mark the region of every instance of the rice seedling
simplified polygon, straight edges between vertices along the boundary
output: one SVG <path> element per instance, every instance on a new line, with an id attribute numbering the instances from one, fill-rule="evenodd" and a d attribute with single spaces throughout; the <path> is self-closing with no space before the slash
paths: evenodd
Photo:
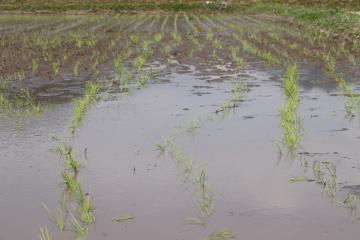
<path id="1" fill-rule="evenodd" d="M 96 99 L 96 94 L 100 91 L 100 87 L 98 84 L 94 83 L 88 83 L 86 88 L 86 92 L 84 97 L 76 101 L 74 111 L 74 115 L 71 128 L 74 133 L 75 129 L 82 121 L 85 113 L 92 104 Z"/>
<path id="2" fill-rule="evenodd" d="M 284 82 L 285 93 L 288 98 L 293 98 L 298 100 L 299 96 L 299 90 L 297 76 L 297 66 L 295 65 L 290 65 L 288 68 L 287 78 Z M 297 105 L 296 106 L 297 108 Z"/>
<path id="3" fill-rule="evenodd" d="M 195 132 L 199 127 L 200 129 L 200 124 L 198 120 L 194 119 L 195 120 L 192 120 L 188 129 L 189 132 L 194 133 L 195 133 Z"/>
<path id="4" fill-rule="evenodd" d="M 79 69 L 81 65 L 81 63 L 78 59 L 78 62 L 77 60 L 73 66 L 73 72 L 74 76 L 78 76 L 79 74 Z"/>
<path id="5" fill-rule="evenodd" d="M 280 110 L 281 116 L 281 125 L 284 131 L 284 135 L 283 139 L 288 147 L 290 153 L 293 153 L 296 149 L 299 143 L 301 138 L 302 120 L 296 113 L 299 102 L 299 90 L 297 76 L 297 69 L 296 65 L 290 65 L 288 68 L 287 76 L 284 82 L 284 86 L 286 98 L 286 103 L 284 107 Z"/>
<path id="6" fill-rule="evenodd" d="M 39 64 L 37 60 L 36 59 L 32 59 L 32 63 L 31 68 L 32 66 L 32 71 L 33 73 L 37 73 L 39 68 Z"/>
<path id="7" fill-rule="evenodd" d="M 87 225 L 83 226 L 73 215 L 72 224 L 73 228 L 77 235 L 77 239 L 84 239 L 88 233 L 89 229 Z"/>
<path id="8" fill-rule="evenodd" d="M 52 66 L 53 73 L 56 77 L 59 73 L 60 69 L 60 62 L 58 61 L 54 62 L 53 61 Z"/>
<path id="9" fill-rule="evenodd" d="M 77 181 L 76 176 L 70 174 L 65 171 L 64 172 L 63 170 L 62 175 L 64 182 L 69 190 L 74 193 L 78 190 L 78 185 L 79 185 Z"/>
<path id="10" fill-rule="evenodd" d="M 92 224 L 95 222 L 95 216 L 93 215 L 94 209 L 92 206 L 90 195 L 81 202 L 81 206 L 78 209 L 79 216 L 82 222 L 87 225 Z"/>
<path id="11" fill-rule="evenodd" d="M 155 34 L 153 39 L 155 43 L 156 41 L 157 43 L 161 41 L 163 38 L 163 34 L 164 33 L 160 32 Z"/>
<path id="12" fill-rule="evenodd" d="M 40 240 L 51 240 L 53 239 L 52 236 L 47 227 L 42 227 L 44 228 L 40 228 L 40 232 L 39 237 Z"/>
<path id="13" fill-rule="evenodd" d="M 222 230 L 224 231 L 215 232 L 210 235 L 207 239 L 208 240 L 223 240 L 234 239 L 236 238 L 234 234 L 233 234 L 231 230 Z"/>
<path id="14" fill-rule="evenodd" d="M 54 215 L 48 207 L 44 202 L 43 205 L 48 214 L 48 215 L 50 219 L 54 219 L 58 228 L 59 232 L 63 232 L 65 229 L 65 220 L 62 212 L 60 208 L 57 208 Z"/>
<path id="15" fill-rule="evenodd" d="M 113 222 L 128 222 L 134 219 L 134 217 L 130 215 L 126 215 L 126 216 L 117 217 L 112 219 Z"/>
<path id="16" fill-rule="evenodd" d="M 346 196 L 343 202 L 342 203 L 343 206 L 351 210 L 355 210 L 357 206 L 357 197 L 353 192 L 349 192 Z"/>
<path id="17" fill-rule="evenodd" d="M 350 63 L 354 66 L 358 65 L 357 64 L 356 58 L 351 53 L 349 50 L 349 49 L 346 48 L 345 43 L 346 42 L 342 42 L 340 45 L 340 52 L 343 53 Z"/>
<path id="18" fill-rule="evenodd" d="M 316 183 L 323 184 L 321 169 L 321 164 L 319 159 L 316 159 L 313 164 L 313 170 L 315 181 Z"/>
<path id="19" fill-rule="evenodd" d="M 327 179 L 324 180 L 324 191 L 329 197 L 333 198 L 336 196 L 337 188 L 337 183 L 336 181 L 337 177 L 336 173 L 336 169 L 335 165 L 331 163 L 327 163 L 325 166 L 329 173 L 330 174 Z"/>
<path id="20" fill-rule="evenodd" d="M 210 218 L 213 214 L 215 210 L 215 208 L 213 198 L 213 193 L 209 190 L 207 190 L 199 203 L 200 219 L 206 222 L 206 219 Z"/>
<path id="21" fill-rule="evenodd" d="M 173 31 L 172 30 L 171 34 L 177 45 L 181 45 L 180 44 L 182 40 L 181 36 L 178 31 L 178 23 L 177 25 L 178 17 L 180 15 L 176 14 L 174 18 L 174 22 Z"/>
<path id="22" fill-rule="evenodd" d="M 146 59 L 145 55 L 142 54 L 140 55 L 134 59 L 134 60 L 133 64 L 136 70 L 136 71 L 140 72 L 142 69 L 146 61 Z"/>

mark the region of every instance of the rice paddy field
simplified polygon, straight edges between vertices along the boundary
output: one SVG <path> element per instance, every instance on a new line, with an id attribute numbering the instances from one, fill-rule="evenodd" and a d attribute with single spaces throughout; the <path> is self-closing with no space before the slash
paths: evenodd
<path id="1" fill-rule="evenodd" d="M 0 240 L 33 239 L 105 239 L 210 240 L 233 239 L 263 240 L 314 239 L 321 240 L 360 239 L 360 216 L 356 210 L 360 193 L 359 68 L 360 41 L 356 37 L 340 38 L 315 26 L 269 14 L 212 12 L 213 13 L 151 11 L 132 13 L 101 13 L 63 14 L 3 13 L 0 17 Z"/>

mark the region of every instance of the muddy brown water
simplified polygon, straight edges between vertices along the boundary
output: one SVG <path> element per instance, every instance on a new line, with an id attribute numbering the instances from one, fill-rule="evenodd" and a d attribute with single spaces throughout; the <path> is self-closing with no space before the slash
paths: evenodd
<path id="1" fill-rule="evenodd" d="M 40 117 L 29 117 L 21 128 L 17 128 L 13 118 L 1 113 L 0 133 L 0 240 L 27 239 L 38 239 L 39 229 L 46 225 L 56 239 L 77 239 L 70 220 L 64 233 L 58 233 L 55 222 L 48 218 L 43 202 L 53 211 L 59 206 L 64 188 L 61 177 L 62 159 L 55 150 L 57 143 L 49 137 L 54 135 L 61 139 L 70 139 L 82 166 L 79 178 L 87 192 L 91 194 L 95 211 L 96 223 L 90 226 L 86 239 L 206 239 L 211 233 L 231 229 L 238 239 L 324 239 L 358 239 L 360 235 L 358 215 L 341 206 L 337 201 L 341 201 L 350 190 L 359 193 L 359 177 L 360 136 L 358 119 L 346 120 L 344 106 L 346 98 L 339 95 L 334 85 L 324 72 L 306 64 L 300 66 L 299 75 L 301 94 L 298 113 L 303 119 L 303 135 L 299 152 L 307 158 L 335 163 L 337 171 L 338 193 L 335 200 L 328 198 L 322 187 L 310 180 L 291 184 L 289 180 L 302 174 L 300 163 L 284 155 L 279 161 L 279 149 L 283 133 L 280 123 L 279 109 L 284 105 L 285 101 L 282 85 L 285 69 L 268 65 L 258 59 L 246 57 L 248 65 L 240 76 L 249 89 L 237 108 L 225 114 L 215 113 L 231 95 L 233 69 L 214 65 L 184 64 L 173 61 L 163 68 L 158 80 L 143 89 L 138 89 L 128 94 L 105 90 L 99 94 L 100 100 L 86 113 L 84 122 L 72 139 L 69 135 L 74 103 L 62 99 L 51 100 L 51 95 L 47 96 L 48 108 Z M 207 220 L 205 225 L 195 224 L 188 220 L 199 215 L 198 196 L 194 182 L 185 178 L 172 158 L 167 153 L 160 157 L 155 144 L 176 131 L 182 132 L 176 138 L 176 144 L 193 163 L 194 172 L 198 173 L 202 166 L 206 166 L 207 182 L 213 193 L 214 213 Z M 79 95 L 84 83 L 60 84 L 66 100 Z M 135 218 L 127 222 L 113 222 L 112 218 L 130 215 Z M 188 128 L 194 119 L 201 125 L 195 132 L 189 132 Z M 46 96 L 46 90 L 37 88 L 40 96 Z M 321 84 L 312 84 L 309 79 L 320 79 Z M 153 67 L 159 66 L 159 62 L 154 62 Z"/>

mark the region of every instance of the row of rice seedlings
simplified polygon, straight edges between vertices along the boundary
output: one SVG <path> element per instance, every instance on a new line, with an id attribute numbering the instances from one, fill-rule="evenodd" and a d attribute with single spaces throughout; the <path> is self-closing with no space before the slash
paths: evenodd
<path id="1" fill-rule="evenodd" d="M 237 47 L 233 47 L 229 48 L 231 49 L 231 59 L 237 70 L 244 70 L 246 66 L 246 63 L 244 59 L 238 56 L 239 52 L 240 49 Z"/>
<path id="2" fill-rule="evenodd" d="M 271 54 L 271 52 L 261 50 L 246 40 L 241 40 L 242 48 L 244 51 L 254 55 L 256 55 L 260 57 L 271 64 L 280 64 L 281 62 L 280 60 Z"/>
<path id="3" fill-rule="evenodd" d="M 206 170 L 204 166 L 202 166 L 198 175 L 195 180 L 196 185 L 197 187 L 197 191 L 199 194 L 198 204 L 199 208 L 199 215 L 197 219 L 197 223 L 205 224 L 207 221 L 213 214 L 215 210 L 213 195 L 214 195 L 210 187 L 207 182 L 207 179 Z"/>
<path id="4" fill-rule="evenodd" d="M 294 63 L 294 65 L 289 65 L 286 79 L 284 81 L 284 89 L 286 97 L 286 102 L 284 107 L 280 110 L 281 116 L 281 125 L 284 131 L 283 140 L 287 146 L 290 153 L 294 153 L 298 146 L 301 139 L 302 133 L 301 135 L 302 127 L 302 120 L 297 114 L 297 110 L 299 103 L 299 88 L 297 74 L 297 67 Z"/>
<path id="5" fill-rule="evenodd" d="M 231 89 L 232 94 L 231 98 L 224 101 L 221 107 L 217 110 L 214 112 L 217 114 L 221 112 L 225 114 L 229 112 L 228 111 L 232 109 L 236 109 L 238 107 L 238 103 L 243 99 L 245 95 L 248 91 L 248 89 L 243 80 L 239 75 L 240 74 L 235 74 L 235 75 L 232 79 L 232 91 Z"/>
<path id="6" fill-rule="evenodd" d="M 80 99 L 78 99 L 75 103 L 75 105 L 73 117 L 71 128 L 71 132 L 74 133 L 76 128 L 82 123 L 85 112 L 89 109 L 92 104 L 96 99 L 96 94 L 100 91 L 100 87 L 97 83 L 93 83 L 91 82 L 87 84 L 86 89 L 85 95 Z"/>
<path id="7" fill-rule="evenodd" d="M 313 181 L 318 184 L 322 186 L 324 193 L 332 200 L 336 199 L 337 193 L 337 178 L 336 167 L 333 163 L 329 162 L 322 162 L 317 157 L 313 162 L 312 169 L 313 177 Z M 339 206 L 343 206 L 351 211 L 355 210 L 357 206 L 357 196 L 353 192 L 349 192 L 342 201 L 337 200 L 336 202 Z M 304 176 L 302 180 L 307 180 Z M 305 173 L 307 169 L 305 165 Z"/>
<path id="8" fill-rule="evenodd" d="M 336 62 L 335 58 L 330 55 L 323 52 L 318 53 L 318 55 L 320 55 L 323 60 L 325 64 L 325 67 L 329 75 L 335 79 L 338 85 L 338 88 L 343 95 L 347 97 L 348 97 L 345 106 L 346 115 L 350 118 L 354 117 L 355 115 L 354 111 L 356 107 L 357 108 L 359 109 L 360 103 L 360 97 L 356 95 L 354 91 L 352 86 L 346 82 L 346 81 L 342 74 L 337 72 L 336 69 Z"/>
<path id="9" fill-rule="evenodd" d="M 43 112 L 45 108 L 45 106 L 38 102 L 35 98 L 32 92 L 28 89 L 22 89 L 16 94 L 11 98 L 6 95 L 6 84 L 2 84 L 0 90 L 0 111 L 4 112 L 8 114 L 14 114 L 17 116 L 21 115 L 26 117 L 26 116 L 34 114 L 39 114 Z"/>

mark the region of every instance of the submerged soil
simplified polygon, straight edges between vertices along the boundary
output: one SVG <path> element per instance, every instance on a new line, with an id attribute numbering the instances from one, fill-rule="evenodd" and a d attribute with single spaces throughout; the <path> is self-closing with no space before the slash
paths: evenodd
<path id="1" fill-rule="evenodd" d="M 358 111 L 349 116 L 346 107 L 349 97 L 343 95 L 336 81 L 327 68 L 330 62 L 324 60 L 328 55 L 335 59 L 336 69 L 353 88 L 355 93 L 360 91 L 357 41 L 338 42 L 323 35 L 310 27 L 289 25 L 286 21 L 272 17 L 234 14 L 197 15 L 137 14 L 139 15 L 97 16 L 8 15 L 0 17 L 0 72 L 4 85 L 3 96 L 12 102 L 22 89 L 27 89 L 37 102 L 46 106 L 44 113 L 24 116 L 22 108 L 15 114 L 1 108 L 0 118 L 0 239 L 38 239 L 39 229 L 45 226 L 56 239 L 207 239 L 214 232 L 230 230 L 237 239 L 358 239 L 360 234 L 357 212 L 342 206 L 347 193 L 360 194 L 358 178 L 360 150 L 356 147 L 360 140 Z M 82 184 L 86 195 L 91 196 L 94 209 L 95 223 L 88 225 L 87 234 L 80 236 L 72 220 L 78 218 L 75 200 L 67 197 L 67 190 L 61 175 L 65 163 L 56 149 L 62 141 L 71 143 L 81 167 L 77 177 Z M 300 102 L 298 113 L 302 120 L 302 136 L 298 150 L 290 154 L 283 138 L 280 110 L 286 102 L 283 84 L 289 63 L 297 63 L 300 92 Z M 74 135 L 69 133 L 74 112 L 74 99 L 83 97 L 85 85 L 90 81 L 99 83 L 102 89 L 98 100 L 85 114 L 84 121 Z M 329 196 L 321 184 L 315 183 L 313 163 L 322 162 L 321 174 L 325 181 L 330 177 L 326 166 L 336 166 L 336 195 Z M 65 219 L 65 232 L 59 231 L 54 220 L 43 207 L 44 202 L 51 211 L 61 209 Z M 120 55 L 123 69 L 128 73 L 128 91 L 124 89 L 124 80 L 118 73 L 114 61 Z M 234 107 L 224 107 L 238 89 L 236 83 L 241 85 L 239 92 L 241 96 Z M 159 146 L 165 139 L 172 142 L 162 154 Z M 132 220 L 121 222 L 112 220 L 130 215 Z M 139 56 L 145 56 L 143 67 L 138 68 Z M 206 187 L 198 189 L 201 176 Z M 204 198 L 209 206 L 204 216 Z M 80 66 L 76 75 L 73 68 L 78 62 Z M 163 34 L 159 41 L 154 40 L 157 33 Z M 59 62 L 60 66 L 56 74 L 54 64 Z M 34 72 L 33 59 L 39 64 Z M 146 85 L 141 82 L 142 77 L 146 78 Z"/>

